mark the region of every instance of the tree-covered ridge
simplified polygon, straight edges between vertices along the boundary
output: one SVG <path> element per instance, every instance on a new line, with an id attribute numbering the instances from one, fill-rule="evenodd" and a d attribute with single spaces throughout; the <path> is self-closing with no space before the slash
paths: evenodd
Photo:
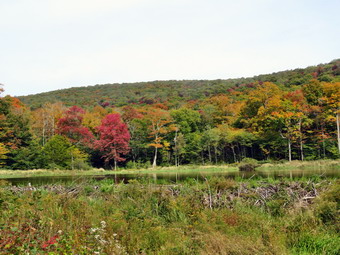
<path id="1" fill-rule="evenodd" d="M 38 108 L 46 103 L 61 102 L 68 106 L 78 105 L 85 108 L 92 107 L 96 105 L 109 106 L 107 105 L 119 107 L 130 104 L 143 104 L 166 103 L 170 106 L 176 107 L 177 105 L 189 100 L 198 100 L 210 97 L 214 95 L 246 90 L 246 89 L 255 87 L 258 82 L 272 82 L 282 87 L 289 89 L 302 85 L 314 78 L 320 81 L 329 82 L 338 80 L 340 72 L 340 60 L 338 59 L 327 64 L 274 73 L 272 74 L 260 75 L 249 78 L 244 78 L 221 80 L 194 80 L 172 81 L 160 81 L 133 83 L 99 85 L 83 87 L 78 87 L 19 97 L 22 102 L 34 109 Z"/>
<path id="2" fill-rule="evenodd" d="M 264 161 L 279 160 L 309 160 L 340 157 L 340 86 L 338 65 L 333 63 L 325 67 L 317 67 L 316 71 L 306 76 L 302 85 L 278 84 L 271 81 L 260 81 L 232 87 L 223 93 L 204 95 L 197 100 L 181 98 L 175 101 L 167 100 L 161 101 L 153 100 L 120 106 L 102 103 L 84 108 L 78 105 L 68 106 L 60 102 L 49 102 L 36 109 L 25 106 L 19 99 L 8 96 L 0 98 L 0 167 L 16 169 L 43 168 L 86 169 L 89 165 L 108 168 L 120 166 L 135 168 L 162 165 L 238 163 L 251 158 Z"/>

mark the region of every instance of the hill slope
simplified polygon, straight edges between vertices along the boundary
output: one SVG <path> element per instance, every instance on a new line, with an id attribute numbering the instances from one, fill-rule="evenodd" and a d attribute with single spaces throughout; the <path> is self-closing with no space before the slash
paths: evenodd
<path id="1" fill-rule="evenodd" d="M 108 104 L 116 106 L 122 106 L 128 104 L 148 104 L 158 102 L 167 102 L 170 104 L 176 104 L 176 102 L 182 101 L 202 99 L 209 96 L 235 90 L 243 90 L 254 86 L 254 83 L 259 82 L 270 81 L 282 86 L 289 88 L 303 84 L 316 77 L 319 81 L 331 81 L 339 79 L 340 71 L 340 59 L 336 59 L 329 63 L 286 71 L 279 72 L 265 75 L 261 75 L 248 78 L 244 78 L 221 80 L 194 80 L 172 81 L 160 81 L 133 83 L 115 84 L 108 84 L 82 87 L 78 87 L 19 97 L 20 100 L 34 109 L 41 107 L 44 103 L 62 101 L 66 106 L 77 105 L 87 108 L 100 104 Z"/>

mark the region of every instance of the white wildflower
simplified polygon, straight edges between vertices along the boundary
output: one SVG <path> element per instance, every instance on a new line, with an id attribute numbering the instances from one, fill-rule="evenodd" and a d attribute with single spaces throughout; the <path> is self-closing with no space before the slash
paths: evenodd
<path id="1" fill-rule="evenodd" d="M 90 231 L 90 233 L 94 233 L 99 229 L 95 228 L 91 228 Z"/>
<path id="2" fill-rule="evenodd" d="M 106 222 L 105 221 L 101 221 L 100 223 L 103 230 L 106 226 Z"/>

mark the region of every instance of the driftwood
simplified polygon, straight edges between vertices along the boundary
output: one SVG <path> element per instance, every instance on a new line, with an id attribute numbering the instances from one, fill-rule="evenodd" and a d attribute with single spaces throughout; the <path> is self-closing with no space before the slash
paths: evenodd
<path id="1" fill-rule="evenodd" d="M 240 200 L 250 205 L 262 207 L 266 207 L 268 202 L 276 199 L 284 201 L 283 207 L 296 206 L 301 207 L 305 207 L 312 203 L 315 197 L 317 197 L 320 192 L 319 184 L 315 184 L 311 182 L 304 183 L 300 182 L 284 182 L 276 184 L 270 184 L 263 182 L 257 187 L 253 187 L 249 184 L 245 183 L 239 183 L 236 187 L 223 189 L 216 189 L 216 187 L 210 187 L 206 190 L 196 190 L 200 193 L 199 196 L 204 206 L 211 209 L 224 207 L 229 208 L 233 208 L 237 200 Z M 8 186 L 5 188 L 16 194 L 38 191 L 48 191 L 54 193 L 73 197 L 84 193 L 84 185 L 79 184 L 74 186 L 52 185 L 46 185 L 34 187 L 30 185 L 26 186 Z M 182 185 L 175 184 L 173 185 L 140 185 L 140 189 L 151 189 L 154 191 L 159 191 L 165 196 L 169 196 L 176 197 L 181 195 Z M 92 186 L 92 191 L 87 195 L 92 196 L 100 195 L 99 186 Z"/>
<path id="2" fill-rule="evenodd" d="M 255 188 L 243 183 L 239 185 L 237 189 L 229 190 L 219 190 L 212 194 L 203 193 L 202 202 L 206 207 L 218 208 L 222 207 L 233 208 L 235 201 L 240 200 L 251 205 L 260 206 L 266 206 L 268 202 L 276 199 L 284 201 L 282 207 L 305 207 L 312 203 L 314 199 L 318 196 L 319 192 L 314 183 L 307 183 L 306 188 L 302 183 L 296 182 L 291 183 L 269 184 L 264 183 L 263 186 L 255 187 Z"/>

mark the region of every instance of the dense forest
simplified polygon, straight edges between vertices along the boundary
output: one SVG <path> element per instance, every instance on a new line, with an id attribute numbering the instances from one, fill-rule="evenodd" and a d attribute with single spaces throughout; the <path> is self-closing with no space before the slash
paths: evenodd
<path id="1" fill-rule="evenodd" d="M 108 169 L 119 166 L 138 168 L 161 165 L 202 164 L 215 164 L 239 162 L 248 158 L 265 161 L 278 160 L 311 160 L 323 158 L 338 158 L 340 153 L 340 60 L 335 60 L 327 64 L 247 78 L 207 81 L 160 81 L 129 84 L 109 84 L 67 89 L 16 98 L 9 96 L 0 97 L 0 167 L 7 169 L 30 169 L 39 168 L 62 169 L 86 169 L 92 167 L 104 167 Z"/>
<path id="2" fill-rule="evenodd" d="M 18 97 L 23 103 L 34 109 L 40 108 L 46 103 L 52 103 L 61 102 L 67 107 L 75 105 L 85 108 L 90 108 L 98 105 L 114 107 L 121 107 L 127 105 L 141 105 L 159 103 L 164 103 L 171 108 L 176 108 L 190 100 L 202 100 L 218 94 L 229 94 L 235 91 L 244 91 L 255 86 L 259 82 L 271 82 L 286 90 L 294 90 L 296 86 L 300 86 L 308 82 L 314 78 L 322 82 L 329 82 L 334 81 L 334 78 L 339 75 L 339 58 L 327 64 L 321 64 L 321 65 L 264 75 L 261 75 L 249 78 L 243 78 L 223 80 L 210 80 L 212 81 L 203 80 L 165 81 L 143 82 L 138 83 L 112 84 L 70 88 L 33 95 Z"/>

